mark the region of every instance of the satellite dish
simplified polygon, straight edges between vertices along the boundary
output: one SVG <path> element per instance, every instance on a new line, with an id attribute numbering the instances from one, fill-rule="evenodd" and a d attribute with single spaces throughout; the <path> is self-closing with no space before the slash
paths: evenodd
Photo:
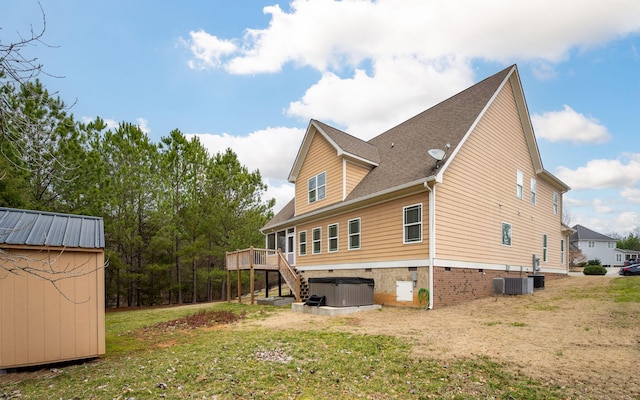
<path id="1" fill-rule="evenodd" d="M 429 151 L 428 149 L 428 154 L 432 157 L 437 161 L 442 161 L 444 158 L 446 153 L 444 150 L 438 149 L 430 149 Z"/>

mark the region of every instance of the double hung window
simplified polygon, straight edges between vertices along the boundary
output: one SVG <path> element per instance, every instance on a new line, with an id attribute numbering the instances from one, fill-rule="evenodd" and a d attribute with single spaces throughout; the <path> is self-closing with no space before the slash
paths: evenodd
<path id="1" fill-rule="evenodd" d="M 422 205 L 420 204 L 404 207 L 404 243 L 422 242 Z"/>
<path id="2" fill-rule="evenodd" d="M 308 181 L 308 202 L 311 203 L 324 199 L 326 195 L 326 172 L 324 172 L 312 177 Z"/>

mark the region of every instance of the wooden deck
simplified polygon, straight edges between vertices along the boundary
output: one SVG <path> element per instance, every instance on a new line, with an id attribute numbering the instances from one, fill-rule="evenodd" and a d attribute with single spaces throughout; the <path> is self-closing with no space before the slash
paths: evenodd
<path id="1" fill-rule="evenodd" d="M 289 265 L 283 253 L 279 250 L 251 248 L 226 253 L 225 266 L 227 273 L 227 301 L 231 301 L 231 271 L 237 271 L 238 277 L 238 302 L 241 302 L 241 286 L 240 271 L 245 270 L 250 270 L 250 282 L 251 304 L 254 304 L 254 270 L 278 271 L 284 279 L 286 283 L 294 294 L 297 302 L 301 302 L 301 279 L 295 268 Z"/>

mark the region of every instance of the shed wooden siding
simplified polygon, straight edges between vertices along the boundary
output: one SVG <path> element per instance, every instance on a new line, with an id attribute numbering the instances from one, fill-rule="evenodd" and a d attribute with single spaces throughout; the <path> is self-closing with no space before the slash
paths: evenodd
<path id="1" fill-rule="evenodd" d="M 536 176 L 523 129 L 518 114 L 511 84 L 507 83 L 482 118 L 444 174 L 444 182 L 437 186 L 437 241 L 436 258 L 458 261 L 504 264 L 515 266 L 531 266 L 532 253 L 542 258 L 542 234 L 548 234 L 548 262 L 540 264 L 542 268 L 565 269 L 560 262 L 561 214 L 553 215 L 553 190 L 548 183 Z M 512 247 L 502 246 L 501 229 L 502 222 L 510 223 L 512 227 Z M 523 172 L 523 199 L 516 197 L 516 170 Z M 537 182 L 537 205 L 530 204 L 530 178 L 535 178 Z"/>
<path id="2" fill-rule="evenodd" d="M 10 255 L 22 255 L 34 260 L 46 258 L 48 252 L 54 261 L 52 267 L 56 272 L 79 265 L 83 275 L 58 281 L 60 289 L 70 300 L 65 299 L 49 282 L 27 274 L 11 274 L 0 270 L 0 342 L 0 365 L 2 369 L 95 357 L 105 353 L 104 318 L 104 260 L 102 251 L 77 251 L 66 249 L 26 250 L 12 248 L 3 250 L 8 251 Z M 42 264 L 31 262 L 32 267 L 48 267 L 48 261 Z"/>
<path id="3" fill-rule="evenodd" d="M 348 196 L 351 192 L 370 171 L 371 169 L 370 167 L 366 167 L 352 162 L 346 161 L 345 164 L 345 197 Z"/>
<path id="4" fill-rule="evenodd" d="M 343 166 L 342 159 L 338 157 L 335 148 L 320 134 L 316 132 L 313 138 L 308 152 L 297 178 L 295 187 L 296 215 L 304 214 L 304 213 L 342 201 L 343 189 L 342 181 L 343 173 Z M 308 201 L 308 180 L 312 177 L 326 171 L 326 198 L 310 204 Z"/>
<path id="5" fill-rule="evenodd" d="M 429 245 L 428 238 L 428 193 L 422 192 L 413 195 L 389 201 L 358 210 L 303 224 L 296 226 L 296 232 L 307 230 L 307 256 L 296 255 L 296 267 L 360 263 L 423 259 L 428 258 Z M 422 203 L 422 243 L 403 244 L 403 207 Z M 360 218 L 361 226 L 361 250 L 348 250 L 348 221 L 355 218 Z M 339 252 L 328 253 L 327 243 L 328 225 L 339 223 Z M 312 230 L 318 227 L 322 228 L 322 250 L 320 254 L 312 254 Z"/>

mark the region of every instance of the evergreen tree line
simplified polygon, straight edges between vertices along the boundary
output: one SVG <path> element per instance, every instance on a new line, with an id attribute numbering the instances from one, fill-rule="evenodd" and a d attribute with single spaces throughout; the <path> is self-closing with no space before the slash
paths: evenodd
<path id="1" fill-rule="evenodd" d="M 77 122 L 63 101 L 49 93 L 37 78 L 17 86 L 9 80 L 0 79 L 0 177 L 0 206 L 99 216 L 104 219 L 106 247 L 105 260 L 106 297 L 108 306 L 143 306 L 157 304 L 209 301 L 225 297 L 226 277 L 224 266 L 225 251 L 263 245 L 263 238 L 259 231 L 272 215 L 273 200 L 262 200 L 266 189 L 259 171 L 248 171 L 231 149 L 211 156 L 196 136 L 189 140 L 176 128 L 156 144 L 136 125 L 122 122 L 116 129 L 109 129 L 101 118 L 88 123 Z"/>

